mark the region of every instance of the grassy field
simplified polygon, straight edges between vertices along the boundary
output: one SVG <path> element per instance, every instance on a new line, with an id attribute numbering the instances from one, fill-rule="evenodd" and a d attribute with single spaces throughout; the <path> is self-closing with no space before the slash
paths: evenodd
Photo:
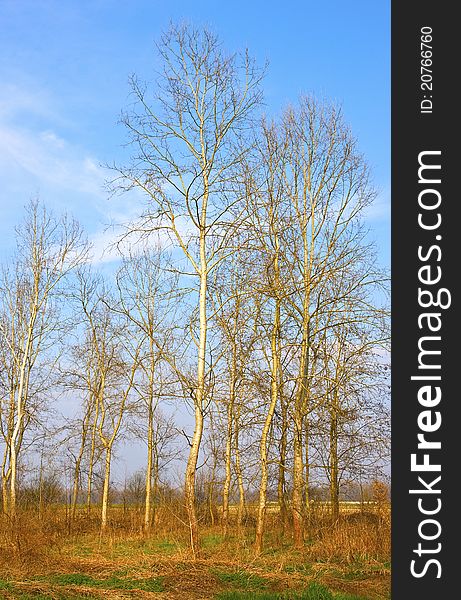
<path id="1" fill-rule="evenodd" d="M 310 527 L 304 549 L 294 550 L 289 535 L 283 536 L 275 517 L 265 540 L 266 551 L 260 556 L 254 556 L 252 546 L 254 532 L 250 524 L 240 536 L 232 535 L 224 540 L 219 526 L 203 525 L 202 530 L 202 553 L 198 560 L 192 560 L 187 546 L 187 530 L 166 512 L 148 537 L 140 531 L 137 511 L 112 510 L 110 530 L 102 537 L 98 534 L 96 513 L 93 521 L 81 517 L 71 529 L 59 510 L 50 511 L 40 519 L 30 513 L 22 514 L 14 530 L 4 518 L 1 522 L 0 549 L 0 598 L 11 599 L 65 600 L 98 599 L 157 598 L 161 600 L 381 600 L 389 598 L 389 524 L 388 513 L 383 517 L 370 512 L 345 514 L 334 527 L 325 516 L 317 515 Z"/>

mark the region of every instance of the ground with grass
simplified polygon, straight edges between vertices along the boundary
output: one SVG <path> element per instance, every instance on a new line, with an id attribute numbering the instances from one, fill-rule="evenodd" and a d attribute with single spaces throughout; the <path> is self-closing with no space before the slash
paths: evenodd
<path id="1" fill-rule="evenodd" d="M 347 578 L 347 572 L 342 573 L 325 565 L 314 565 L 298 571 L 307 574 L 294 576 L 283 571 L 271 571 L 269 563 L 256 564 L 249 568 L 238 568 L 234 565 L 223 563 L 217 566 L 213 561 L 204 561 L 168 563 L 160 560 L 153 563 L 143 562 L 142 566 L 134 566 L 123 574 L 107 561 L 98 563 L 94 561 L 79 563 L 87 572 L 91 569 L 95 572 L 91 575 L 81 572 L 52 574 L 36 576 L 31 575 L 20 578 L 12 576 L 0 580 L 0 598 L 55 600 L 91 598 L 96 599 L 157 598 L 161 600 L 177 599 L 254 600 L 367 600 L 383 598 L 383 581 L 386 572 L 363 572 L 361 580 Z"/>
<path id="2" fill-rule="evenodd" d="M 265 551 L 259 556 L 254 555 L 252 543 L 255 534 L 250 527 L 240 534 L 224 539 L 218 526 L 202 528 L 202 552 L 199 559 L 193 560 L 188 550 L 187 533 L 171 526 L 158 526 L 153 534 L 145 536 L 131 523 L 114 520 L 104 536 L 86 526 L 64 529 L 51 514 L 49 519 L 31 520 L 29 514 L 14 532 L 6 527 L 0 532 L 0 599 L 15 599 L 62 600 L 155 598 L 162 600 L 383 600 L 389 599 L 388 524 L 364 517 L 343 520 L 334 527 L 326 523 L 312 530 L 302 550 L 293 548 L 290 537 L 284 536 L 274 525 L 266 537 Z"/>

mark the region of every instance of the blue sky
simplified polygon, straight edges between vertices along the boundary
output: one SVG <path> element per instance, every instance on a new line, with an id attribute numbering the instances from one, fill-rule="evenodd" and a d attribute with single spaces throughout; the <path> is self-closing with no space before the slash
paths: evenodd
<path id="1" fill-rule="evenodd" d="M 0 259 L 11 250 L 14 240 L 13 229 L 30 197 L 39 194 L 46 204 L 58 212 L 69 210 L 80 220 L 96 247 L 95 259 L 110 265 L 111 253 L 101 253 L 114 234 L 106 229 L 109 222 L 121 222 L 136 215 L 140 208 L 140 196 L 109 198 L 102 185 L 109 175 L 101 165 L 115 161 L 123 162 L 125 130 L 117 124 L 120 112 L 129 102 L 128 76 L 135 72 L 143 79 L 150 79 L 158 65 L 154 50 L 154 42 L 171 21 L 187 20 L 196 25 L 208 25 L 218 33 L 229 50 L 248 49 L 260 64 L 270 61 L 264 87 L 268 114 L 275 115 L 302 92 L 310 92 L 342 103 L 345 116 L 371 166 L 375 184 L 379 191 L 378 201 L 368 214 L 368 224 L 379 248 L 382 263 L 389 264 L 390 216 L 390 0 L 334 0 L 269 2 L 236 0 L 232 2 L 169 0 L 0 0 Z M 144 460 L 144 452 L 132 450 L 128 455 L 131 470 Z"/>
<path id="2" fill-rule="evenodd" d="M 0 253 L 7 253 L 12 245 L 14 225 L 20 217 L 22 208 L 31 196 L 38 195 L 56 211 L 69 210 L 81 221 L 96 246 L 97 256 L 113 234 L 105 230 L 107 225 L 135 215 L 139 209 L 139 198 L 128 197 L 109 200 L 103 186 L 108 175 L 100 165 L 124 158 L 124 129 L 116 123 L 120 112 L 128 103 L 128 77 L 132 72 L 148 80 L 158 65 L 153 44 L 171 20 L 187 20 L 198 25 L 208 25 L 218 33 L 229 50 L 248 48 L 259 63 L 270 62 L 265 85 L 267 113 L 275 115 L 302 92 L 310 92 L 342 103 L 346 118 L 371 166 L 380 197 L 368 217 L 369 225 L 378 244 L 382 263 L 389 264 L 390 146 L 390 4 L 388 0 L 344 0 L 265 2 L 245 2 L 130 0 L 0 0 L 0 205 L 2 217 L 0 225 Z M 110 261 L 110 252 L 103 260 Z"/>

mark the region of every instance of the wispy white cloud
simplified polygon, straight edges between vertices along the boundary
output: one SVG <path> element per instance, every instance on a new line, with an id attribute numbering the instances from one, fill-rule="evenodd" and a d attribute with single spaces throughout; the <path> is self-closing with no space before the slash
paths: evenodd
<path id="1" fill-rule="evenodd" d="M 40 133 L 40 137 L 43 142 L 50 145 L 50 146 L 60 150 L 65 149 L 66 145 L 65 141 L 61 138 L 54 132 L 49 130 L 47 130 Z"/>
<path id="2" fill-rule="evenodd" d="M 120 234 L 116 232 L 113 228 L 104 228 L 89 236 L 89 241 L 91 245 L 91 263 L 95 266 L 118 261 L 121 257 L 120 252 L 121 248 L 117 244 L 120 238 Z"/>
<path id="3" fill-rule="evenodd" d="M 91 245 L 91 263 L 95 266 L 116 262 L 121 260 L 122 256 L 128 256 L 133 253 L 137 253 L 145 249 L 157 247 L 161 246 L 166 248 L 170 246 L 171 242 L 170 238 L 164 229 L 156 234 L 145 237 L 134 229 L 127 235 L 128 230 L 126 226 L 129 221 L 121 219 L 118 223 L 114 223 L 110 226 L 101 228 L 88 237 Z"/>
<path id="4" fill-rule="evenodd" d="M 4 123 L 0 122 L 0 170 L 11 177 L 13 173 L 34 179 L 37 184 L 45 184 L 57 187 L 60 191 L 67 190 L 77 191 L 96 196 L 102 196 L 105 174 L 93 157 L 83 155 L 52 130 L 36 131 L 16 128 Z"/>
<path id="5" fill-rule="evenodd" d="M 60 114 L 47 91 L 32 85 L 28 87 L 0 82 L 0 205 L 2 220 L 0 227 L 0 248 L 8 252 L 14 242 L 14 225 L 21 217 L 18 213 L 30 197 L 38 194 L 48 207 L 58 212 L 69 212 L 80 221 L 94 245 L 94 263 L 110 262 L 118 257 L 115 245 L 118 233 L 117 229 L 106 229 L 109 223 L 121 223 L 134 215 L 133 197 L 127 207 L 119 198 L 110 203 L 104 185 L 108 174 L 94 153 L 72 141 L 68 134 L 69 128 L 65 118 Z"/>
<path id="6" fill-rule="evenodd" d="M 28 184 L 40 189 L 55 190 L 60 193 L 67 191 L 74 193 L 78 192 L 98 198 L 105 196 L 103 186 L 106 176 L 104 169 L 99 166 L 97 158 L 90 152 L 74 144 L 61 133 L 60 129 L 65 129 L 69 122 L 56 107 L 56 103 L 46 88 L 39 88 L 35 84 L 0 83 L 0 170 L 4 181 L 21 180 L 26 193 Z"/>
<path id="7" fill-rule="evenodd" d="M 23 114 L 35 115 L 39 117 L 57 119 L 59 116 L 53 106 L 52 98 L 44 88 L 30 87 L 9 82 L 2 82 L 0 85 L 0 121 L 13 120 Z"/>
<path id="8" fill-rule="evenodd" d="M 90 232 L 112 223 L 118 224 L 133 220 L 140 214 L 144 198 L 142 194 L 134 191 L 122 196 L 115 195 L 109 200 L 105 184 L 112 174 L 101 165 L 101 160 L 93 153 L 67 136 L 69 122 L 56 108 L 52 97 L 45 90 L 0 82 L 0 172 L 3 188 L 0 192 L 0 200 L 9 205 L 12 201 L 7 195 L 7 189 L 22 194 L 21 205 L 26 201 L 28 196 L 38 191 L 46 203 L 61 198 L 55 203 L 75 212 L 78 218 L 81 213 L 87 219 Z M 75 129 L 74 123 L 70 129 Z"/>
<path id="9" fill-rule="evenodd" d="M 45 90 L 4 83 L 0 87 L 0 176 L 2 183 L 0 190 L 0 204 L 6 220 L 0 230 L 3 238 L 12 237 L 12 225 L 17 218 L 17 209 L 24 205 L 29 197 L 38 193 L 45 203 L 52 208 L 73 213 L 82 223 L 90 236 L 99 231 L 112 220 L 111 212 L 113 204 L 107 202 L 107 193 L 103 187 L 108 174 L 93 153 L 66 138 L 66 121 L 54 107 L 53 100 Z M 121 220 L 123 214 L 117 214 L 117 221 Z M 117 212 L 123 212 L 117 207 Z"/>

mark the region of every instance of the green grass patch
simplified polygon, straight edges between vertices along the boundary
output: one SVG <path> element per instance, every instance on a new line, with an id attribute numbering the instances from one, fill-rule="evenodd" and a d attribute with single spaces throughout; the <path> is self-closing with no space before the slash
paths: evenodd
<path id="1" fill-rule="evenodd" d="M 19 600 L 53 600 L 55 599 L 51 596 L 47 594 L 39 593 L 35 594 L 31 593 L 24 593 L 26 594 L 21 594 L 17 597 L 18 599 Z M 61 600 L 61 598 L 64 600 L 64 596 L 61 596 L 60 600 Z M 69 595 L 67 598 L 71 598 Z M 71 597 L 74 598 L 76 597 Z"/>
<path id="2" fill-rule="evenodd" d="M 134 554 L 134 553 L 138 553 L 140 549 L 138 544 L 136 548 L 132 543 L 128 541 L 124 542 L 119 542 L 114 545 L 112 552 L 113 556 L 130 556 Z"/>
<path id="3" fill-rule="evenodd" d="M 369 600 L 368 598 L 351 594 L 343 593 L 338 593 L 333 595 L 334 600 Z"/>
<path id="4" fill-rule="evenodd" d="M 269 592 L 265 592 L 259 593 L 235 591 L 229 591 L 220 593 L 216 597 L 215 595 L 216 600 L 276 600 L 288 598 L 289 597 L 284 597 L 279 594 Z"/>
<path id="5" fill-rule="evenodd" d="M 159 592 L 163 591 L 163 583 L 162 578 L 132 579 L 113 576 L 107 579 L 95 579 L 89 575 L 78 573 L 73 574 L 64 574 L 56 575 L 50 578 L 51 582 L 55 584 L 65 586 L 74 585 L 98 588 L 101 589 L 140 590 L 151 592 Z"/>
<path id="6" fill-rule="evenodd" d="M 364 580 L 376 574 L 385 574 L 389 570 L 385 563 L 372 564 L 360 563 L 353 563 L 346 568 L 341 569 L 334 567 L 325 570 L 328 574 L 339 579 L 343 579 L 349 581 L 359 581 Z"/>
<path id="7" fill-rule="evenodd" d="M 17 596 L 17 600 L 89 600 L 93 599 L 96 600 L 96 596 L 81 595 L 77 595 L 70 593 L 61 593 L 57 595 L 55 593 L 52 597 L 51 595 L 38 592 L 36 593 L 32 593 L 24 593 Z"/>
<path id="8" fill-rule="evenodd" d="M 227 572 L 214 570 L 213 573 L 221 582 L 232 587 L 241 589 L 254 591 L 263 590 L 269 586 L 267 580 L 257 575 L 243 571 Z"/>
<path id="9" fill-rule="evenodd" d="M 288 565 L 288 564 L 283 567 L 283 571 L 287 573 L 301 573 L 307 575 L 311 574 L 312 572 L 312 564 L 310 563 L 306 564 L 303 563 L 299 564 L 294 564 Z"/>
<path id="10" fill-rule="evenodd" d="M 351 570 L 346 572 L 345 572 L 343 576 L 344 579 L 350 581 L 357 581 L 365 579 L 369 576 L 368 575 L 365 571 L 361 570 Z"/>
<path id="11" fill-rule="evenodd" d="M 54 575 L 46 579 L 48 579 L 54 584 L 66 586 L 69 585 L 76 585 L 93 587 L 97 581 L 92 577 L 88 575 L 80 573 L 73 574 L 62 574 Z"/>
<path id="12" fill-rule="evenodd" d="M 167 539 L 163 539 L 165 540 L 160 540 L 155 542 L 152 549 L 156 552 L 160 552 L 164 554 L 172 554 L 177 551 L 179 545 Z"/>
<path id="13" fill-rule="evenodd" d="M 214 548 L 218 546 L 223 543 L 224 539 L 223 535 L 217 534 L 211 534 L 204 536 L 201 540 L 202 544 L 204 548 Z"/>
<path id="14" fill-rule="evenodd" d="M 13 588 L 12 584 L 9 582 L 5 580 L 0 579 L 0 590 L 11 591 Z"/>
<path id="15" fill-rule="evenodd" d="M 89 556 L 93 554 L 93 550 L 90 546 L 80 545 L 75 547 L 74 551 L 75 555 L 83 557 Z"/>
<path id="16" fill-rule="evenodd" d="M 236 591 L 222 592 L 216 596 L 216 600 L 367 600 L 366 598 L 348 594 L 338 593 L 334 593 L 324 586 L 316 583 L 311 583 L 308 588 L 303 591 L 283 592 L 263 592 L 257 593 L 245 591 Z"/>
<path id="17" fill-rule="evenodd" d="M 130 557 L 134 555 L 138 556 L 140 554 L 149 555 L 160 554 L 170 555 L 175 553 L 182 547 L 179 543 L 166 539 L 155 540 L 154 538 L 150 540 L 127 540 L 119 542 L 113 545 L 112 554 L 115 557 Z"/>

